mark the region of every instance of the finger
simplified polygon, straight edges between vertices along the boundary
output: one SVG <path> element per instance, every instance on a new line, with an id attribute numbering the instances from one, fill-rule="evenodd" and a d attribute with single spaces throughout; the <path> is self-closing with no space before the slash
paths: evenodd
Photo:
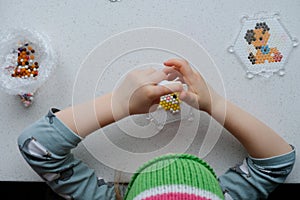
<path id="1" fill-rule="evenodd" d="M 180 83 L 170 83 L 172 84 L 161 85 L 157 85 L 153 90 L 152 97 L 160 98 L 158 97 L 175 92 L 179 92 L 183 91 L 183 85 Z"/>
<path id="2" fill-rule="evenodd" d="M 167 80 L 172 81 L 174 80 L 181 81 L 182 83 L 183 79 L 182 74 L 177 71 L 174 69 L 170 67 L 165 67 L 163 70 L 164 73 L 167 74 Z"/>
<path id="3" fill-rule="evenodd" d="M 167 74 L 175 72 L 178 72 L 176 70 L 171 67 L 164 67 L 162 71 Z"/>
<path id="4" fill-rule="evenodd" d="M 188 77 L 192 75 L 193 75 L 194 72 L 186 60 L 174 58 L 175 59 L 170 59 L 164 62 L 164 65 L 170 67 L 175 67 L 173 68 L 180 72 L 183 76 L 187 76 Z"/>
<path id="5" fill-rule="evenodd" d="M 182 91 L 180 94 L 179 99 L 185 102 L 189 105 L 197 109 L 199 109 L 198 96 L 195 94 L 191 92 L 187 91 Z"/>

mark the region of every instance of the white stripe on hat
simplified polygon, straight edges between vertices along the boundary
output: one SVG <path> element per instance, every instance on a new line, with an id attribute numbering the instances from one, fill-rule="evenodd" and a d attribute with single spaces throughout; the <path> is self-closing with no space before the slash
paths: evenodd
<path id="1" fill-rule="evenodd" d="M 162 194 L 173 193 L 171 192 L 181 193 L 192 194 L 209 199 L 214 200 L 221 200 L 221 198 L 215 194 L 209 191 L 186 185 L 180 185 L 176 184 L 174 185 L 167 185 L 155 187 L 144 191 L 134 198 L 133 200 L 140 200 L 145 198 Z"/>

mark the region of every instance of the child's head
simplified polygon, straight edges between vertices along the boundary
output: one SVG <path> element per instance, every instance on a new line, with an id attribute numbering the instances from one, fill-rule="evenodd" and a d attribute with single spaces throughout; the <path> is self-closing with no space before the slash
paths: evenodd
<path id="1" fill-rule="evenodd" d="M 224 199 L 223 193 L 213 170 L 207 163 L 195 156 L 187 154 L 172 154 L 156 158 L 143 165 L 132 178 L 131 182 L 129 184 L 125 199 L 126 200 L 139 199 L 148 200 L 171 199 L 175 200 L 184 199 L 196 200 L 213 199 Z"/>

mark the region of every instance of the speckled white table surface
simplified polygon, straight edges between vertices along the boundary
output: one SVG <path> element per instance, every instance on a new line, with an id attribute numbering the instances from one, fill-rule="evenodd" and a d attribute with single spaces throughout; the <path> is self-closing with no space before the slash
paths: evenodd
<path id="1" fill-rule="evenodd" d="M 286 75 L 282 77 L 274 76 L 268 78 L 258 77 L 251 80 L 245 78 L 245 70 L 235 56 L 227 52 L 227 47 L 232 44 L 241 26 L 240 20 L 243 15 L 252 15 L 260 11 L 279 12 L 283 23 L 293 36 L 300 38 L 300 0 L 285 1 L 233 0 L 228 1 L 212 0 L 203 1 L 193 0 L 185 1 L 177 0 L 153 1 L 123 0 L 113 3 L 108 0 L 74 1 L 59 0 L 55 1 L 45 1 L 31 0 L 27 1 L 13 0 L 0 0 L 0 30 L 17 27 L 31 28 L 45 33 L 51 38 L 51 43 L 58 55 L 59 62 L 54 73 L 37 91 L 33 104 L 29 108 L 25 108 L 20 102 L 17 96 L 9 95 L 1 91 L 0 118 L 1 135 L 0 146 L 0 181 L 42 181 L 25 162 L 18 151 L 17 138 L 22 130 L 28 125 L 47 113 L 50 107 L 64 108 L 72 104 L 73 87 L 76 82 L 76 75 L 80 70 L 80 66 L 86 56 L 100 43 L 114 35 L 132 29 L 146 27 L 157 27 L 176 31 L 190 38 L 202 45 L 207 51 L 216 64 L 227 98 L 262 120 L 298 149 L 300 144 L 299 128 L 300 120 L 300 93 L 299 87 L 300 67 L 299 47 L 294 48 L 285 66 Z M 104 177 L 108 180 L 114 180 L 114 171 L 106 161 L 105 157 L 109 157 L 108 162 L 114 160 L 110 145 L 115 146 L 128 152 L 139 153 L 152 152 L 162 148 L 171 142 L 179 127 L 175 124 L 167 125 L 164 130 L 166 134 L 157 133 L 153 138 L 144 133 L 141 138 L 135 133 L 134 137 L 121 133 L 124 129 L 128 130 L 132 129 L 131 124 L 125 122 L 118 126 L 112 125 L 105 128 L 107 139 L 112 143 L 100 141 L 98 146 L 96 140 L 90 144 L 105 155 L 102 160 L 94 157 L 90 150 L 82 143 L 73 151 L 76 157 L 85 161 L 88 165 L 96 170 L 97 175 Z M 229 133 L 224 130 L 211 150 L 205 157 L 219 175 L 229 168 L 242 160 L 246 153 L 242 147 Z M 151 54 L 151 50 L 144 49 L 117 62 L 135 67 L 144 63 L 151 63 L 151 58 L 157 63 L 173 55 L 155 52 Z M 209 118 L 201 112 L 201 120 L 193 139 L 184 136 L 175 144 L 190 143 L 185 152 L 198 153 L 204 136 L 201 133 L 208 129 Z M 108 76 L 100 80 L 106 81 L 106 89 L 113 86 L 122 72 L 113 66 L 109 66 Z M 300 183 L 300 163 L 298 159 L 295 168 L 286 181 L 290 183 Z M 117 164 L 127 166 L 129 161 L 125 154 L 123 162 L 119 157 Z M 110 51 L 118 50 L 116 45 L 112 48 L 108 45 L 106 55 L 110 55 Z M 214 78 L 215 74 L 211 74 L 212 82 L 217 82 L 219 78 Z M 126 43 L 131 44 L 136 38 L 127 39 Z M 87 86 L 95 87 L 94 83 L 87 82 Z M 212 122 L 212 130 L 219 125 Z M 157 38 L 163 43 L 167 38 Z M 141 119 L 135 119 L 135 123 L 140 123 Z M 124 180 L 128 180 L 129 176 L 124 175 Z M 113 81 L 107 82 L 107 77 Z M 139 57 L 137 61 L 132 59 Z M 101 132 L 94 134 L 99 136 Z M 188 128 L 182 131 L 187 132 Z"/>

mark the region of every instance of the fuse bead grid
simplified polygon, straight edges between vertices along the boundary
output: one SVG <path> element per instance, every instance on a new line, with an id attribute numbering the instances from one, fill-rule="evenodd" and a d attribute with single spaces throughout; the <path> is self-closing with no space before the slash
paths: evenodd
<path id="1" fill-rule="evenodd" d="M 168 110 L 173 114 L 178 113 L 180 110 L 180 102 L 181 102 L 178 97 L 179 94 L 177 93 L 172 93 L 160 97 L 159 108 L 162 108 L 166 110 L 167 112 Z"/>
<path id="2" fill-rule="evenodd" d="M 269 26 L 268 26 L 266 22 L 262 22 L 260 23 L 256 23 L 255 29 L 248 30 L 245 34 L 244 38 L 247 42 L 249 45 L 253 45 L 255 47 L 255 51 L 254 52 L 250 52 L 248 58 L 252 65 L 257 64 L 264 64 L 266 60 L 270 63 L 277 62 L 281 62 L 281 60 L 283 56 L 279 50 L 275 47 L 269 47 L 268 42 L 269 39 L 271 35 Z"/>
<path id="3" fill-rule="evenodd" d="M 241 29 L 238 33 L 233 45 L 229 46 L 228 50 L 230 53 L 234 53 L 244 66 L 246 71 L 246 77 L 250 79 L 258 75 L 268 78 L 276 74 L 280 76 L 285 75 L 285 65 L 290 54 L 294 47 L 298 46 L 299 43 L 297 38 L 293 37 L 283 25 L 278 13 L 271 14 L 270 12 L 258 12 L 251 16 L 244 16 L 241 20 L 242 24 Z"/>

